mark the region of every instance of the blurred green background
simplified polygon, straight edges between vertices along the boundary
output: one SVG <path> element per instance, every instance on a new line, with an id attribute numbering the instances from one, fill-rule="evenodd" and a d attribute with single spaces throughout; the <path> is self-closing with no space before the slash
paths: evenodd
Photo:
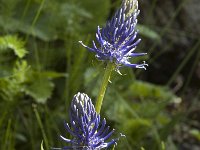
<path id="1" fill-rule="evenodd" d="M 121 4 L 121 0 L 6 0 L 0 0 L 0 150 L 39 150 L 42 140 L 45 150 L 51 147 L 62 147 L 67 144 L 58 139 L 60 134 L 69 137 L 63 125 L 64 120 L 68 120 L 69 105 L 74 94 L 78 92 L 85 92 L 95 101 L 106 64 L 99 61 L 78 43 L 79 39 L 89 45 L 95 37 L 97 25 L 103 26 Z M 120 70 L 123 75 L 114 72 L 106 94 L 101 116 L 107 118 L 109 124 L 116 129 L 116 137 L 121 133 L 125 134 L 127 138 L 121 138 L 115 149 L 126 150 L 200 150 L 200 144 L 200 39 L 200 0 L 139 0 L 140 15 L 138 17 L 138 28 L 140 32 L 139 37 L 143 39 L 136 51 L 141 52 L 148 52 L 147 56 L 131 60 L 139 63 L 145 59 L 149 65 L 146 71 L 124 67 Z"/>

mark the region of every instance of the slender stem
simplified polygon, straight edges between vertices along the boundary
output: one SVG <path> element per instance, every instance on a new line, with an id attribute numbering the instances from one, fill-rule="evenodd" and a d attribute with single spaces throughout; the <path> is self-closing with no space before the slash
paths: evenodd
<path id="1" fill-rule="evenodd" d="M 96 108 L 97 113 L 100 113 L 101 108 L 103 101 L 103 100 L 105 93 L 108 83 L 109 80 L 113 69 L 115 68 L 115 64 L 110 62 L 109 62 L 106 68 L 103 78 L 102 82 L 98 95 L 95 108 Z"/>
<path id="2" fill-rule="evenodd" d="M 41 130 L 44 141 L 44 142 L 46 149 L 49 149 L 49 146 L 46 133 L 45 134 L 44 126 L 43 126 L 41 118 L 37 109 L 37 106 L 35 105 L 33 105 L 33 109 L 37 120 L 39 126 Z"/>
<path id="3" fill-rule="evenodd" d="M 33 21 L 32 22 L 30 29 L 32 33 L 33 31 L 33 29 L 36 23 L 37 22 L 42 10 L 44 6 L 45 0 L 42 0 L 42 1 L 38 9 Z M 27 42 L 28 38 L 29 38 L 29 34 L 27 34 L 26 37 L 25 41 Z"/>

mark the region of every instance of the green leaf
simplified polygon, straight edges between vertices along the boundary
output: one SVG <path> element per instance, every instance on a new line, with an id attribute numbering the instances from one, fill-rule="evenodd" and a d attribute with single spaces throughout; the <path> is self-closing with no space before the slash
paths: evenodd
<path id="1" fill-rule="evenodd" d="M 23 60 L 21 61 L 17 61 L 13 70 L 13 75 L 12 75 L 15 79 L 17 82 L 22 83 L 26 81 L 27 77 L 27 72 L 30 68 L 30 66 L 28 66 L 27 61 Z"/>
<path id="2" fill-rule="evenodd" d="M 93 68 L 89 68 L 85 71 L 84 76 L 84 84 L 85 90 L 91 93 L 91 96 L 96 96 L 96 92 L 97 94 L 99 89 L 97 85 L 101 86 L 100 85 L 100 81 L 98 77 L 98 76 L 100 72 L 98 69 Z"/>
<path id="3" fill-rule="evenodd" d="M 111 2 L 107 0 L 100 0 L 96 1 L 92 0 L 85 0 L 83 1 L 79 1 L 79 2 L 88 12 L 92 14 L 92 18 L 91 20 L 87 20 L 87 26 L 86 24 L 87 29 L 85 28 L 87 30 L 92 31 L 90 30 L 94 31 L 96 30 L 96 26 L 99 25 L 101 25 L 106 22 L 106 18 L 108 17 L 110 10 L 111 4 L 110 4 Z"/>
<path id="4" fill-rule="evenodd" d="M 162 150 L 166 150 L 166 147 L 164 142 L 162 140 L 161 145 Z"/>
<path id="5" fill-rule="evenodd" d="M 19 93 L 19 91 L 21 88 L 18 82 L 17 81 L 6 78 L 7 79 L 3 78 L 1 79 L 0 80 L 0 99 L 7 101 L 11 101 L 17 98 L 17 96 Z"/>
<path id="6" fill-rule="evenodd" d="M 66 73 L 60 73 L 52 71 L 44 71 L 39 73 L 40 77 L 45 78 L 51 79 L 55 78 L 66 77 L 64 78 L 68 77 L 68 74 Z"/>
<path id="7" fill-rule="evenodd" d="M 22 95 L 22 84 L 26 81 L 28 77 L 27 75 L 27 71 L 29 68 L 29 67 L 26 61 L 22 60 L 18 61 L 17 60 L 13 69 L 12 67 L 10 74 L 1 78 L 0 79 L 0 98 L 7 101 L 11 101 L 17 99 L 17 95 L 18 97 L 21 93 Z"/>
<path id="8" fill-rule="evenodd" d="M 23 58 L 27 53 L 27 52 L 24 46 L 25 46 L 25 45 L 24 41 L 20 39 L 16 36 L 10 35 L 6 35 L 8 36 L 1 36 L 0 39 L 0 49 L 3 50 L 10 49 L 14 51 L 15 55 L 19 57 L 19 58 Z"/>
<path id="9" fill-rule="evenodd" d="M 152 98 L 156 100 L 171 100 L 175 101 L 177 100 L 177 96 L 175 95 L 168 89 L 166 87 L 160 86 L 153 84 L 141 81 L 134 80 L 136 81 L 129 87 L 130 91 L 129 91 L 128 95 L 130 94 L 132 96 L 146 99 L 150 99 Z"/>
<path id="10" fill-rule="evenodd" d="M 27 95 L 29 95 L 34 98 L 35 101 L 39 103 L 43 103 L 42 104 L 46 103 L 47 99 L 51 97 L 51 94 L 53 90 L 54 86 L 53 82 L 47 79 L 40 78 L 36 78 L 36 79 L 32 81 L 29 85 L 25 85 L 24 90 Z"/>
<path id="11" fill-rule="evenodd" d="M 136 28 L 140 31 L 141 35 L 143 35 L 154 40 L 156 40 L 160 41 L 161 39 L 161 38 L 158 33 L 148 27 L 144 25 L 140 25 L 138 24 Z"/>
<path id="12" fill-rule="evenodd" d="M 43 140 L 41 143 L 41 150 L 44 150 L 43 145 Z"/>
<path id="13" fill-rule="evenodd" d="M 135 140 L 136 140 L 141 138 L 149 132 L 146 131 L 148 131 L 152 124 L 150 120 L 144 119 L 140 118 L 142 119 L 129 119 L 124 122 L 122 127 L 122 131 L 125 132 L 125 135 L 130 136 Z"/>
<path id="14" fill-rule="evenodd" d="M 200 130 L 195 129 L 191 129 L 193 130 L 190 130 L 190 134 L 195 137 L 199 142 L 200 140 Z"/>

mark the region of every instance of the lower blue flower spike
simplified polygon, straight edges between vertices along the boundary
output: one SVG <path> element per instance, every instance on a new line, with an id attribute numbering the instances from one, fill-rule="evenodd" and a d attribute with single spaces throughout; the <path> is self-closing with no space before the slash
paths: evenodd
<path id="1" fill-rule="evenodd" d="M 101 122 L 100 117 L 101 116 L 97 113 L 91 100 L 86 94 L 82 93 L 77 93 L 74 97 L 71 103 L 70 114 L 70 121 L 71 119 L 70 125 L 66 123 L 65 122 L 65 126 L 66 130 L 74 137 L 72 139 L 68 139 L 63 136 L 60 136 L 62 140 L 68 144 L 70 144 L 69 145 L 62 148 L 51 148 L 54 150 L 99 150 L 107 148 L 115 144 L 119 139 L 120 138 L 115 139 L 111 139 L 113 140 L 107 142 L 107 141 L 111 136 L 114 132 L 114 129 L 110 131 L 109 128 L 111 127 L 107 126 L 106 127 L 106 122 L 105 117 Z"/>

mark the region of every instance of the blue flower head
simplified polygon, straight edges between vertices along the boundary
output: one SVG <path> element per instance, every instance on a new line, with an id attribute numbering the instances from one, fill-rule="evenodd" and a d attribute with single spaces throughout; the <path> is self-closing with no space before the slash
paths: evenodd
<path id="1" fill-rule="evenodd" d="M 98 25 L 96 36 L 97 41 L 99 46 L 96 46 L 95 42 L 93 40 L 93 46 L 92 48 L 85 45 L 84 45 L 82 41 L 79 41 L 82 45 L 90 51 L 96 53 L 96 57 L 100 60 L 114 62 L 119 68 L 122 64 L 123 65 L 131 67 L 140 68 L 146 69 L 147 64 L 144 62 L 141 64 L 133 64 L 129 62 L 129 58 L 139 56 L 145 55 L 147 53 L 136 53 L 133 51 L 137 48 L 136 47 L 141 40 L 142 39 L 136 39 L 136 38 L 138 31 L 136 31 L 135 27 L 137 23 L 137 15 L 139 14 L 138 5 L 138 1 L 136 0 L 123 0 L 121 7 L 116 12 L 114 16 L 107 22 L 105 27 L 101 29 Z"/>
<path id="2" fill-rule="evenodd" d="M 73 137 L 72 139 L 68 139 L 62 136 L 60 136 L 62 140 L 63 140 L 71 145 L 70 146 L 66 146 L 62 148 L 58 148 L 56 149 L 66 150 L 70 149 L 77 150 L 99 150 L 105 148 L 107 148 L 112 145 L 115 144 L 118 139 L 113 139 L 109 142 L 106 142 L 109 137 L 113 134 L 114 130 L 114 129 L 110 131 L 110 127 L 106 125 L 106 121 L 104 118 L 101 122 L 100 117 L 100 115 L 96 112 L 91 100 L 86 94 L 82 93 L 77 93 L 74 97 L 71 104 L 70 115 L 70 125 L 67 123 L 65 123 L 65 127 L 66 129 Z"/>

